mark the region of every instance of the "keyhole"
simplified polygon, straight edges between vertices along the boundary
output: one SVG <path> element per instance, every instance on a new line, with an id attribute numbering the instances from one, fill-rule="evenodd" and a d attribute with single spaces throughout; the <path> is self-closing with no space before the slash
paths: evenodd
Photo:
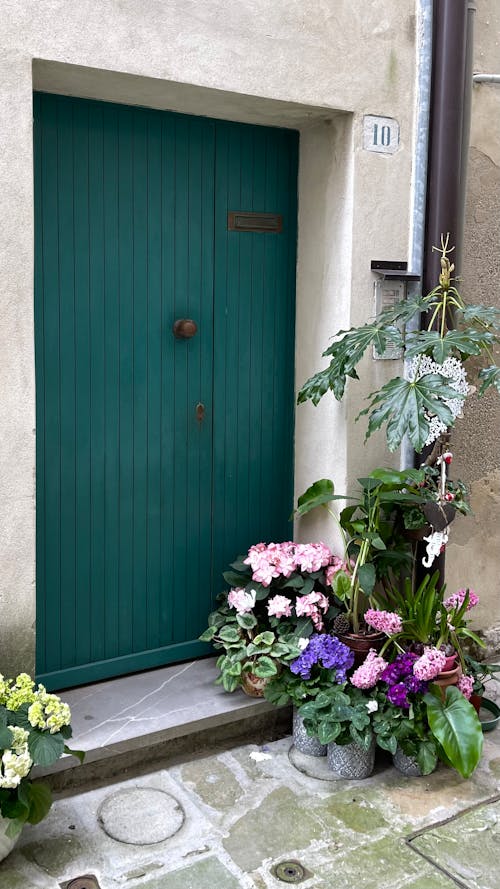
<path id="1" fill-rule="evenodd" d="M 201 424 L 204 418 L 205 412 L 205 408 L 204 404 L 200 402 L 200 403 L 197 404 L 196 409 L 196 415 L 197 421 Z"/>

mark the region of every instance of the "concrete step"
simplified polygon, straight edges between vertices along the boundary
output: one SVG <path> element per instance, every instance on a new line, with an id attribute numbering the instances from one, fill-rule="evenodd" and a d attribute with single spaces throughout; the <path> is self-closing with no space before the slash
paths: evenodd
<path id="1" fill-rule="evenodd" d="M 73 756 L 64 756 L 51 767 L 43 769 L 38 766 L 34 774 L 47 778 L 55 791 L 79 789 L 83 786 L 142 773 L 202 755 L 207 755 L 245 743 L 261 743 L 283 737 L 291 732 L 291 708 L 277 708 L 262 699 L 248 697 L 240 690 L 230 695 L 214 683 L 218 674 L 213 657 L 89 685 L 62 692 L 61 697 L 71 707 L 73 736 L 69 744 L 72 748 L 85 751 L 85 760 L 82 766 Z"/>

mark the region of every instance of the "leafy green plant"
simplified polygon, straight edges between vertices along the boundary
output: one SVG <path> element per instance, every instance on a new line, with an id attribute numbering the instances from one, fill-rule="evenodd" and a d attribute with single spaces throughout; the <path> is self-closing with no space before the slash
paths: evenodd
<path id="1" fill-rule="evenodd" d="M 312 700 L 308 701 L 299 708 L 299 714 L 303 719 L 307 733 L 317 738 L 321 744 L 335 743 L 341 745 L 354 742 L 367 751 L 375 735 L 378 745 L 395 753 L 396 743 L 393 737 L 393 727 L 387 716 L 387 708 L 384 694 L 373 690 L 368 694 L 348 683 L 323 690 Z"/>
<path id="2" fill-rule="evenodd" d="M 359 327 L 337 333 L 333 342 L 322 355 L 331 359 L 329 365 L 309 379 L 299 392 L 298 403 L 310 400 L 316 405 L 329 389 L 339 401 L 344 397 L 347 378 L 358 379 L 357 368 L 367 349 L 373 345 L 382 356 L 387 348 L 395 346 L 403 351 L 404 357 L 409 363 L 406 376 L 396 376 L 368 396 L 369 404 L 358 416 L 368 415 L 366 438 L 384 426 L 389 450 L 394 451 L 407 434 L 416 452 L 420 452 L 454 424 L 461 413 L 463 401 L 474 389 L 467 383 L 464 363 L 473 358 L 472 372 L 477 376 L 480 397 L 491 385 L 500 391 L 500 368 L 493 364 L 492 349 L 500 343 L 500 309 L 480 305 L 465 305 L 451 277 L 454 267 L 449 258 L 452 251 L 448 237 L 441 240 L 441 272 L 437 286 L 425 297 L 417 296 L 397 303 L 379 313 L 374 320 Z M 401 328 L 424 315 L 429 319 L 424 330 L 413 329 L 405 336 Z"/>
<path id="3" fill-rule="evenodd" d="M 395 572 L 410 570 L 412 562 L 411 546 L 401 532 L 397 519 L 397 509 L 403 506 L 417 506 L 426 502 L 426 498 L 419 493 L 418 484 L 424 478 L 422 470 L 407 470 L 400 472 L 396 470 L 377 468 L 367 477 L 358 479 L 362 493 L 357 497 L 335 494 L 333 482 L 328 479 L 320 479 L 312 485 L 299 497 L 296 515 L 301 517 L 318 506 L 325 507 L 338 526 L 342 537 L 346 564 L 350 568 L 336 572 L 332 585 L 335 596 L 343 605 L 354 632 L 359 632 L 362 613 L 366 603 L 372 596 L 377 582 L 387 584 Z M 350 505 L 345 507 L 338 517 L 328 504 L 336 500 L 350 501 Z"/>
<path id="4" fill-rule="evenodd" d="M 474 680 L 473 693 L 483 696 L 486 684 L 491 680 L 500 681 L 500 665 L 496 664 L 489 664 L 477 661 L 466 652 L 464 658 L 467 674 L 471 676 Z"/>

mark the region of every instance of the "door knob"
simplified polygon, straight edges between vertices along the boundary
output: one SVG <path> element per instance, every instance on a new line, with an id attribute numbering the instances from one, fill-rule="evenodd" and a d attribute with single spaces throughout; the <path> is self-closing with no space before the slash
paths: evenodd
<path id="1" fill-rule="evenodd" d="M 173 325 L 173 332 L 176 338 L 188 339 L 194 336 L 198 330 L 197 325 L 193 319 L 177 319 Z"/>

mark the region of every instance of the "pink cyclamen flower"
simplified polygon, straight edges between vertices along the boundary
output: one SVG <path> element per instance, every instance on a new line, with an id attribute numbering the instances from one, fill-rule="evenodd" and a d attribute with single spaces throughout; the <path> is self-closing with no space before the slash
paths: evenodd
<path id="1" fill-rule="evenodd" d="M 384 658 L 378 655 L 375 649 L 370 649 L 365 660 L 353 673 L 350 680 L 355 687 L 362 689 L 368 689 L 374 687 L 382 674 L 388 665 Z"/>
<path id="2" fill-rule="evenodd" d="M 470 700 L 471 695 L 473 690 L 474 680 L 472 676 L 462 675 L 457 682 L 457 686 L 467 700 Z"/>
<path id="3" fill-rule="evenodd" d="M 365 622 L 371 627 L 390 636 L 401 632 L 403 628 L 401 619 L 398 613 L 373 609 L 368 609 L 364 616 Z"/>
<path id="4" fill-rule="evenodd" d="M 329 604 L 328 598 L 324 594 L 314 591 L 306 595 L 297 597 L 295 605 L 297 617 L 303 616 L 310 617 L 317 631 L 321 631 L 323 627 L 322 615 L 328 610 Z"/>
<path id="5" fill-rule="evenodd" d="M 278 618 L 286 617 L 290 617 L 292 613 L 291 606 L 291 600 L 285 596 L 280 595 L 276 595 L 269 600 L 267 606 L 268 615 Z"/>
<path id="6" fill-rule="evenodd" d="M 469 611 L 479 603 L 479 598 L 473 590 L 460 589 L 455 593 L 449 596 L 444 602 L 444 606 L 448 611 L 454 609 L 460 608 L 464 601 L 467 592 L 469 592 L 469 598 L 466 611 Z"/>
<path id="7" fill-rule="evenodd" d="M 231 589 L 228 595 L 228 602 L 229 606 L 235 609 L 239 615 L 250 612 L 254 607 L 256 599 L 256 592 L 254 591 L 248 592 L 239 588 Z"/>
<path id="8" fill-rule="evenodd" d="M 446 661 L 446 655 L 439 649 L 429 647 L 424 650 L 424 654 L 416 660 L 413 666 L 413 673 L 420 681 L 429 681 L 435 678 L 444 668 Z"/>

